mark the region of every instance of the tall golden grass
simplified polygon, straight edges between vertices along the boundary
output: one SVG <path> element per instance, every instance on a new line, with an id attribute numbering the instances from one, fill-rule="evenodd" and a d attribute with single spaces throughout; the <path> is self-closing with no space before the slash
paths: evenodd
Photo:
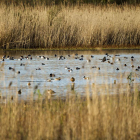
<path id="1" fill-rule="evenodd" d="M 137 6 L 127 5 L 123 5 L 119 6 L 115 5 L 93 6 L 94 5 L 72 6 L 57 5 L 50 6 L 40 5 L 33 7 L 21 5 L 16 6 L 13 4 L 7 6 L 4 4 L 0 4 L 0 47 L 3 48 L 49 48 L 69 47 L 74 46 L 92 46 L 92 47 L 96 46 L 119 45 L 123 46 L 130 45 L 140 45 L 140 14 L 140 9 L 139 5 Z"/>
<path id="2" fill-rule="evenodd" d="M 129 139 L 134 140 L 138 140 L 140 137 L 140 99 L 139 92 L 134 92 L 130 94 L 130 91 L 126 94 L 119 94 L 113 95 L 104 93 L 99 96 L 96 92 L 96 87 L 95 85 L 92 96 L 89 96 L 88 88 L 84 99 L 76 95 L 67 97 L 66 100 L 53 100 L 49 99 L 43 100 L 40 99 L 35 102 L 25 103 L 23 102 L 19 103 L 15 101 L 12 103 L 8 103 L 4 105 L 0 104 L 0 127 L 1 125 L 0 134 L 0 139 L 4 139 L 11 140 L 9 139 L 20 140 L 48 140 L 52 139 L 71 140 L 71 139 L 76 140 L 99 140 L 103 139 L 112 140 L 127 140 Z M 131 89 L 128 85 L 128 91 Z M 110 88 L 107 85 L 106 88 Z"/>

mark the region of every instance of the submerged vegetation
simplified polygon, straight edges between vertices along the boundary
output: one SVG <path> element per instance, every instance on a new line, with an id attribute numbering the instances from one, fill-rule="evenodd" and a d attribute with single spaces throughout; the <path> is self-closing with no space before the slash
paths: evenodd
<path id="1" fill-rule="evenodd" d="M 91 48 L 103 46 L 103 47 L 110 46 L 128 46 L 130 47 L 134 45 L 139 46 L 140 44 L 140 14 L 140 6 L 130 5 L 125 4 L 123 5 L 110 4 L 104 5 L 74 5 L 56 5 L 46 6 L 45 4 L 33 6 L 21 4 L 17 5 L 13 4 L 7 5 L 1 2 L 0 7 L 0 48 L 12 49 L 15 48 L 39 48 L 52 49 L 78 47 L 91 47 Z"/>

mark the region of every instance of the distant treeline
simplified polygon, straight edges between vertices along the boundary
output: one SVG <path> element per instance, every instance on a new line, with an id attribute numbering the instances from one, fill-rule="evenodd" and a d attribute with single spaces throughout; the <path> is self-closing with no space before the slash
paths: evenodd
<path id="1" fill-rule="evenodd" d="M 21 3 L 30 5 L 32 6 L 40 4 L 51 5 L 57 4 L 55 5 L 62 4 L 67 4 L 65 5 L 70 4 L 68 5 L 75 4 L 92 4 L 96 5 L 101 4 L 107 4 L 111 3 L 122 4 L 126 3 L 129 4 L 139 4 L 140 2 L 140 0 L 1 0 L 0 2 L 3 2 L 8 5 L 12 3 L 17 4 L 17 5 Z"/>

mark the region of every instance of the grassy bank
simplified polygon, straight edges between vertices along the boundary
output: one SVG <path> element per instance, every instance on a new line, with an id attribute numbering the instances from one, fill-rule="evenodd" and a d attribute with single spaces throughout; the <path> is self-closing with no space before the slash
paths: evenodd
<path id="1" fill-rule="evenodd" d="M 102 95 L 98 96 L 95 92 L 92 96 L 92 101 L 89 96 L 87 92 L 87 97 L 83 99 L 79 96 L 75 96 L 68 98 L 64 101 L 60 100 L 46 100 L 44 101 L 40 100 L 35 102 L 31 102 L 27 104 L 23 103 L 25 102 L 19 104 L 15 102 L 0 106 L 0 127 L 1 125 L 0 134 L 0 139 L 31 140 L 40 139 L 44 140 L 49 139 L 55 140 L 53 139 L 69 140 L 73 139 L 74 140 L 87 140 L 94 139 L 98 140 L 102 139 L 113 140 L 111 139 L 118 140 L 126 140 L 130 139 L 137 140 L 140 138 L 140 102 L 139 95 L 136 91 L 135 93 L 128 94 L 130 93 L 125 94 L 109 95 Z"/>
<path id="2" fill-rule="evenodd" d="M 53 5 L 54 6 L 37 5 L 33 7 L 21 4 L 17 6 L 11 4 L 8 6 L 2 3 L 0 5 L 0 48 L 13 49 L 18 48 L 40 48 L 51 49 L 68 48 L 77 47 L 94 48 L 98 46 L 105 48 L 105 46 L 109 46 L 111 49 L 114 45 L 116 48 L 122 46 L 122 48 L 128 46 L 140 46 L 140 16 L 139 14 L 140 10 L 140 6 L 124 5 L 122 6 L 114 5 L 95 6 L 91 5 L 71 6 L 57 5 L 59 6 Z"/>

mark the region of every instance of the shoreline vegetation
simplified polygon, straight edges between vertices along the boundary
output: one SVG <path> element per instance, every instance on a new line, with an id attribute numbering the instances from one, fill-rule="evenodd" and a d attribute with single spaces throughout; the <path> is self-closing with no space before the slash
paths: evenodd
<path id="1" fill-rule="evenodd" d="M 96 94 L 96 85 L 95 88 L 95 92 L 92 93 L 92 97 L 89 96 L 88 89 L 84 98 L 83 98 L 77 93 L 73 94 L 73 96 L 68 97 L 64 100 L 59 99 L 55 100 L 50 99 L 42 100 L 40 96 L 37 101 L 31 101 L 27 103 L 20 101 L 20 103 L 13 97 L 14 102 L 10 102 L 5 104 L 1 104 L 0 109 L 0 123 L 1 127 L 0 132 L 0 138 L 4 140 L 5 139 L 15 139 L 19 140 L 40 139 L 44 140 L 51 139 L 59 139 L 63 140 L 67 139 L 82 140 L 97 139 L 95 140 L 105 139 L 110 140 L 114 139 L 125 140 L 131 139 L 136 140 L 140 138 L 140 93 L 136 90 L 135 92 L 131 92 L 132 87 L 128 85 L 128 93 L 125 94 L 119 93 L 114 95 L 108 94 L 105 95 L 104 93 L 100 95 Z M 121 92 L 121 88 L 116 91 Z"/>
<path id="2" fill-rule="evenodd" d="M 37 4 L 37 2 L 33 5 L 27 3 L 27 1 L 18 1 L 18 3 L 9 3 L 5 0 L 3 0 L 0 4 L 0 49 L 26 49 L 61 50 L 84 50 L 101 48 L 106 49 L 139 49 L 140 43 L 140 14 L 140 5 L 138 4 L 124 3 L 120 5 L 107 3 L 105 4 L 98 3 L 96 4 L 66 4 L 62 3 L 57 5 L 55 4 L 46 5 L 45 3 Z"/>

